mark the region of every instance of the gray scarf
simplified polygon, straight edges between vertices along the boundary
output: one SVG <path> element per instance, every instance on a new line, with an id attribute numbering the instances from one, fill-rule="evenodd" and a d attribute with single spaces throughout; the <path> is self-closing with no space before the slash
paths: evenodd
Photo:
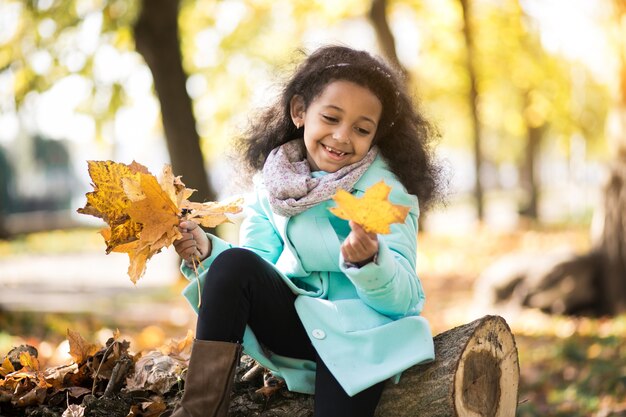
<path id="1" fill-rule="evenodd" d="M 372 147 L 362 160 L 342 168 L 335 172 L 317 178 L 311 177 L 311 170 L 306 157 L 306 150 L 303 139 L 297 139 L 286 143 L 272 150 L 268 156 L 263 168 L 263 181 L 268 191 L 270 204 L 273 211 L 281 216 L 290 217 L 300 213 L 321 202 L 330 199 L 339 188 L 349 191 L 376 158 L 378 151 L 377 147 Z"/>

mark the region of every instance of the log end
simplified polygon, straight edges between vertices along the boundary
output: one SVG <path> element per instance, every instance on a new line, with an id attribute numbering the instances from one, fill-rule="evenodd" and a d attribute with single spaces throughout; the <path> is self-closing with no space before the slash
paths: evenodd
<path id="1" fill-rule="evenodd" d="M 519 381 L 519 366 L 517 349 L 513 335 L 505 320 L 499 316 L 485 316 L 472 322 L 452 329 L 438 335 L 434 338 L 435 350 L 435 360 L 431 363 L 415 366 L 404 372 L 398 385 L 387 384 L 376 413 L 376 417 L 455 417 L 508 417 L 516 415 Z"/>
<path id="2" fill-rule="evenodd" d="M 507 324 L 500 316 L 487 316 L 480 320 L 461 355 L 455 375 L 454 382 L 454 404 L 458 416 L 506 417 L 515 415 L 518 398 L 519 376 L 519 366 L 517 350 L 514 338 Z"/>

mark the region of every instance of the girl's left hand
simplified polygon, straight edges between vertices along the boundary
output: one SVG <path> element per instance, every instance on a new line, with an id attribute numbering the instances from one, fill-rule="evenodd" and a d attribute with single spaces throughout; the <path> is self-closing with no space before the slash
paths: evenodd
<path id="1" fill-rule="evenodd" d="M 352 230 L 341 246 L 341 252 L 345 261 L 360 266 L 362 266 L 372 261 L 378 252 L 379 247 L 377 234 L 373 233 L 367 233 L 361 226 L 351 220 L 349 223 Z"/>

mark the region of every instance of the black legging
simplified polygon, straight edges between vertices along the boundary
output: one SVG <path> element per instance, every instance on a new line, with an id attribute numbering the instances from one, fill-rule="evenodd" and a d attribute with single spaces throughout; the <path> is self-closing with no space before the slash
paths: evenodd
<path id="1" fill-rule="evenodd" d="M 384 386 L 384 382 L 379 383 L 350 398 L 319 357 L 308 337 L 294 307 L 295 296 L 278 274 L 267 262 L 251 251 L 239 248 L 232 248 L 218 255 L 208 270 L 201 300 L 196 332 L 196 337 L 201 340 L 242 342 L 246 324 L 250 326 L 258 340 L 275 353 L 283 356 L 316 361 L 317 365 L 315 389 L 315 417 L 365 417 L 373 415 Z"/>

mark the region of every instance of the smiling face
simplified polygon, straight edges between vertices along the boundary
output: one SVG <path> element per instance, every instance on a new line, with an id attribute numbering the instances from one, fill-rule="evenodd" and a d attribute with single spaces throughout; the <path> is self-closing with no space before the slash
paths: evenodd
<path id="1" fill-rule="evenodd" d="M 338 80 L 328 84 L 317 98 L 312 101 L 306 109 L 302 97 L 298 96 L 293 97 L 291 101 L 291 110 L 292 118 L 295 124 L 304 127 L 304 140 L 307 152 L 307 159 L 313 171 L 321 170 L 331 173 L 363 159 L 371 147 L 382 112 L 382 105 L 380 101 L 369 89 L 348 81 Z"/>

